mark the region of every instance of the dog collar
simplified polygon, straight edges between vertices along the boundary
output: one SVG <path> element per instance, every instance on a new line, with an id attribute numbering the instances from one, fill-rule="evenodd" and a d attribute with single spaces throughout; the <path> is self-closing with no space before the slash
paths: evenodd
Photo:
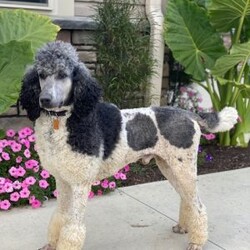
<path id="1" fill-rule="evenodd" d="M 44 110 L 47 115 L 52 116 L 58 117 L 62 116 L 66 116 L 67 110 L 57 112 L 53 111 Z"/>

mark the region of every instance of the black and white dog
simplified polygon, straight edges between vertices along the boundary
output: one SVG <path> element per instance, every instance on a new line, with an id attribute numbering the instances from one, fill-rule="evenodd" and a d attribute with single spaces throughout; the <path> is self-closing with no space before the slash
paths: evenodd
<path id="1" fill-rule="evenodd" d="M 83 219 L 89 191 L 93 182 L 110 176 L 127 164 L 142 159 L 145 163 L 154 158 L 161 171 L 181 196 L 180 216 L 178 225 L 172 228 L 175 233 L 183 233 L 188 232 L 190 242 L 188 248 L 190 250 L 200 250 L 207 240 L 207 218 L 205 206 L 201 203 L 197 191 L 196 182 L 197 178 L 196 169 L 198 147 L 201 133 L 200 126 L 211 132 L 225 131 L 231 129 L 237 121 L 237 111 L 233 108 L 225 108 L 219 113 L 202 113 L 198 115 L 182 110 L 169 107 L 154 107 L 124 110 L 119 110 L 115 105 L 101 102 L 101 88 L 91 76 L 84 64 L 79 61 L 76 51 L 70 44 L 61 42 L 53 42 L 46 45 L 37 52 L 34 65 L 26 72 L 23 82 L 20 98 L 23 108 L 27 110 L 28 117 L 35 122 L 35 130 L 37 138 L 37 146 L 42 166 L 55 176 L 59 193 L 57 208 L 51 220 L 49 228 L 49 244 L 42 248 L 49 250 L 79 250 L 83 247 L 86 231 Z"/>

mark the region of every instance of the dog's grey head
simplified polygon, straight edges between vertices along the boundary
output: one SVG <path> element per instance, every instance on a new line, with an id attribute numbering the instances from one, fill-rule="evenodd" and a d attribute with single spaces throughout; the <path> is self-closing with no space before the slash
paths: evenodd
<path id="1" fill-rule="evenodd" d="M 40 107 L 48 110 L 52 110 L 59 111 L 62 107 L 68 105 L 72 94 L 72 82 L 73 74 L 74 70 L 79 63 L 78 55 L 72 45 L 62 42 L 58 41 L 56 42 L 49 43 L 42 47 L 38 52 L 35 58 L 35 62 L 34 67 L 38 73 L 41 92 L 39 97 L 39 101 Z M 82 66 L 85 70 L 85 74 L 88 76 L 89 72 L 83 64 Z"/>
<path id="2" fill-rule="evenodd" d="M 23 108 L 27 110 L 28 115 L 31 120 L 34 120 L 38 118 L 42 109 L 57 111 L 65 110 L 66 106 L 72 107 L 73 111 L 84 113 L 90 112 L 98 101 L 101 93 L 100 87 L 96 84 L 95 79 L 91 76 L 89 71 L 84 64 L 79 61 L 76 51 L 71 44 L 59 41 L 55 41 L 47 44 L 38 51 L 36 56 L 34 65 L 28 70 L 24 76 L 20 99 Z"/>

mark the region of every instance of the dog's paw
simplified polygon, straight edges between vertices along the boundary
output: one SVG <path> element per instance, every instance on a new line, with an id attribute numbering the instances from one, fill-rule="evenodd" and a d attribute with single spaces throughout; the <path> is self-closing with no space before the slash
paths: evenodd
<path id="1" fill-rule="evenodd" d="M 37 250 L 55 250 L 57 249 L 53 247 L 49 244 L 48 244 L 43 247 Z"/>
<path id="2" fill-rule="evenodd" d="M 172 231 L 175 233 L 184 234 L 188 232 L 185 228 L 182 228 L 178 223 L 177 225 L 172 227 Z"/>
<path id="3" fill-rule="evenodd" d="M 187 250 L 202 250 L 202 245 L 195 244 L 193 243 L 189 243 L 189 247 L 188 245 Z"/>

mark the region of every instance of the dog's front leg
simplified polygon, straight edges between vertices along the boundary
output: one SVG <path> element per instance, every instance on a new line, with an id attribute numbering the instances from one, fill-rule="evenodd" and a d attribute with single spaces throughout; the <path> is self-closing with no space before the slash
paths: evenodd
<path id="1" fill-rule="evenodd" d="M 56 250 L 81 250 L 83 246 L 86 234 L 85 226 L 83 222 L 84 218 L 84 214 L 88 197 L 89 192 L 91 188 L 91 184 L 86 183 L 84 184 L 73 184 L 71 187 L 71 196 L 70 205 L 65 223 L 62 228 L 60 232 L 60 236 L 57 245 Z"/>

